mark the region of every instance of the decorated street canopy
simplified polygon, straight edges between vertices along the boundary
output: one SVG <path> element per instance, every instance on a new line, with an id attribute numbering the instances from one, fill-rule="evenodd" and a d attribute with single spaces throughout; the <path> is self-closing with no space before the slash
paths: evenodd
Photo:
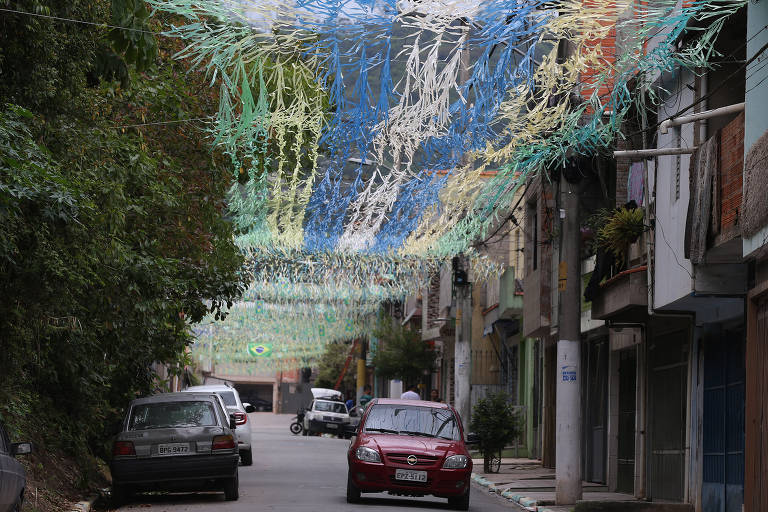
<path id="1" fill-rule="evenodd" d="M 652 86 L 662 71 L 704 67 L 714 58 L 712 44 L 727 17 L 747 2 L 723 0 L 685 1 L 681 10 L 673 0 L 648 1 L 434 0 L 148 0 L 157 12 L 172 15 L 165 32 L 187 43 L 177 57 L 206 70 L 220 97 L 220 108 L 209 128 L 210 140 L 232 159 L 229 213 L 238 231 L 238 243 L 248 255 L 253 284 L 246 298 L 221 325 L 207 325 L 197 333 L 201 343 L 225 361 L 249 358 L 279 367 L 308 365 L 329 340 L 364 335 L 379 302 L 413 292 L 444 259 L 462 253 L 471 257 L 480 277 L 495 270 L 472 251 L 472 242 L 483 238 L 506 212 L 520 186 L 532 175 L 564 164 L 567 156 L 600 154 L 612 146 L 631 107 L 652 108 L 660 99 Z M 249 348 L 254 343 L 271 343 L 268 353 L 254 355 Z M 565 53 L 559 41 L 569 42 Z"/>

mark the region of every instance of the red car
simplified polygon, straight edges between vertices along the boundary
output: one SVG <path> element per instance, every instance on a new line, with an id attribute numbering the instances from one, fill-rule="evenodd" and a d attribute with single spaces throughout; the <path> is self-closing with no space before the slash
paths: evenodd
<path id="1" fill-rule="evenodd" d="M 347 502 L 354 503 L 360 500 L 361 493 L 386 491 L 394 495 L 417 496 L 431 495 L 447 498 L 449 505 L 459 510 L 468 510 L 469 504 L 472 461 L 464 441 L 464 434 L 459 416 L 453 407 L 442 403 L 412 400 L 374 399 L 366 409 L 348 453 L 348 465 Z"/>

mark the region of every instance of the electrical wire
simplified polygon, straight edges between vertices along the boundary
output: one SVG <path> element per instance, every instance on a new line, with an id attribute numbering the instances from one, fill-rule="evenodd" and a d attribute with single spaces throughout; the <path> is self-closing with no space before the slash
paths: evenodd
<path id="1" fill-rule="evenodd" d="M 176 120 L 162 121 L 156 122 L 140 123 L 136 124 L 126 125 L 113 126 L 113 128 L 118 129 L 131 128 L 148 126 L 165 125 L 171 124 L 191 122 L 211 120 L 215 116 L 209 116 L 205 117 L 195 118 Z"/>
<path id="2" fill-rule="evenodd" d="M 100 23 L 55 16 L 16 10 L 4 8 L 0 8 L 0 12 L 5 12 L 49 19 L 59 21 L 81 24 L 103 28 L 107 28 L 130 31 L 149 34 L 156 36 L 161 35 L 151 31 L 129 27 L 125 27 Z"/>

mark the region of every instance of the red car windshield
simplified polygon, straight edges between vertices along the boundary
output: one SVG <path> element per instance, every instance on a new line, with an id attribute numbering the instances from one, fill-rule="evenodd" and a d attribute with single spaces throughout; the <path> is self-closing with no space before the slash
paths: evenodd
<path id="1" fill-rule="evenodd" d="M 421 406 L 378 404 L 372 407 L 365 421 L 364 429 L 366 433 L 378 433 L 432 437 L 454 440 L 461 440 L 460 432 L 455 416 L 451 410 L 443 408 L 436 408 Z"/>

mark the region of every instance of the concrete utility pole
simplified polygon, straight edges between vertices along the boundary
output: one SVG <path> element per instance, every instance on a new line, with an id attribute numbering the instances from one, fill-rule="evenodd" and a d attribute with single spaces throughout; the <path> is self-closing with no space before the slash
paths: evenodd
<path id="1" fill-rule="evenodd" d="M 565 172 L 560 172 L 561 196 L 561 234 L 559 277 L 560 304 L 558 310 L 558 334 L 556 380 L 556 504 L 574 504 L 582 498 L 582 440 L 580 326 L 581 301 L 580 232 L 579 211 L 580 183 L 569 183 L 565 178 Z M 560 53 L 561 62 L 572 53 L 571 44 L 565 39 L 561 44 Z"/>
<path id="2" fill-rule="evenodd" d="M 455 343 L 455 407 L 461 417 L 465 431 L 468 431 L 471 414 L 471 322 L 472 316 L 471 303 L 471 285 L 467 283 L 456 287 L 456 301 L 457 305 Z"/>
<path id="3" fill-rule="evenodd" d="M 556 389 L 556 504 L 573 504 L 582 498 L 582 477 L 581 473 L 582 439 L 580 353 L 580 301 L 581 284 L 580 265 L 579 184 L 571 184 L 561 177 L 562 201 L 565 217 L 562 221 L 562 233 L 560 273 L 559 279 L 561 292 L 558 319 L 559 338 L 557 348 Z"/>
<path id="4" fill-rule="evenodd" d="M 454 264 L 453 284 L 456 290 L 456 301 L 457 309 L 456 313 L 455 342 L 454 356 L 455 360 L 455 407 L 461 417 L 465 432 L 468 431 L 471 415 L 471 331 L 472 309 L 471 284 L 467 282 L 468 266 L 464 257 L 454 258 L 454 263 L 459 263 L 463 273 L 463 283 L 458 282 L 456 264 Z M 461 63 L 459 71 L 459 80 L 461 84 L 467 83 L 469 76 L 470 56 L 467 42 L 469 29 L 468 23 L 462 19 L 465 42 L 461 52 Z M 462 165 L 466 163 L 466 158 L 463 154 L 461 160 Z"/>

